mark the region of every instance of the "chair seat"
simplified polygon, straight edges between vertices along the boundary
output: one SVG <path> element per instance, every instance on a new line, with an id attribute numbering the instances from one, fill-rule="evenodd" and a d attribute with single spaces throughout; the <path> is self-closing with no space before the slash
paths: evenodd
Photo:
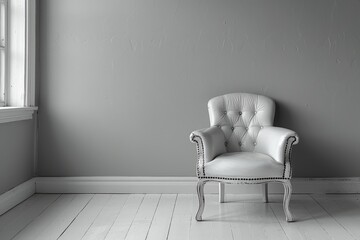
<path id="1" fill-rule="evenodd" d="M 271 157 L 267 155 L 259 153 L 249 152 L 232 152 L 219 155 L 213 160 L 205 164 L 205 172 L 206 176 L 211 177 L 237 177 L 258 178 L 283 177 L 284 165 L 276 161 Z"/>

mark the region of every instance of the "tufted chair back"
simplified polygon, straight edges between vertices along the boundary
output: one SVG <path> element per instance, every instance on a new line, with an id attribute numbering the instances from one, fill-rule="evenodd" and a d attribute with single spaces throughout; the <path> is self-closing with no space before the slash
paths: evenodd
<path id="1" fill-rule="evenodd" d="M 272 126 L 275 112 L 275 105 L 274 101 L 267 97 L 259 95 L 244 93 L 232 93 L 210 99 L 208 103 L 208 108 L 210 120 L 210 125 L 220 127 L 225 136 L 226 142 L 224 143 L 228 152 L 239 152 L 237 151 L 253 152 L 257 143 L 258 132 L 265 126 Z"/>

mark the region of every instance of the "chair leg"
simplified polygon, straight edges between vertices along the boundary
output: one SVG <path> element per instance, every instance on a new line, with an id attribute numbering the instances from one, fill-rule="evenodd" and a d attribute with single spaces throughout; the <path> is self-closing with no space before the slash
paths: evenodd
<path id="1" fill-rule="evenodd" d="M 268 203 L 268 183 L 263 183 L 262 186 L 263 202 Z"/>
<path id="2" fill-rule="evenodd" d="M 224 203 L 225 193 L 225 183 L 219 183 L 219 201 L 220 203 Z"/>
<path id="3" fill-rule="evenodd" d="M 288 222 L 292 222 L 293 220 L 292 214 L 291 213 L 289 209 L 289 205 L 292 192 L 292 186 L 290 180 L 283 182 L 284 190 L 283 208 L 285 213 L 287 223 Z"/>
<path id="4" fill-rule="evenodd" d="M 198 221 L 202 221 L 202 216 L 204 209 L 205 204 L 204 191 L 204 187 L 205 181 L 203 181 L 199 180 L 197 184 L 197 193 L 199 202 L 199 206 L 195 219 Z"/>

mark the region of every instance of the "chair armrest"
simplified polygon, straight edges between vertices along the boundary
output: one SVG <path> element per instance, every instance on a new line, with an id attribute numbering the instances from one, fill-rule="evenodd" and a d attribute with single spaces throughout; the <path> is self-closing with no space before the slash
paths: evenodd
<path id="1" fill-rule="evenodd" d="M 275 127 L 264 127 L 259 131 L 257 143 L 256 147 L 253 151 L 269 155 L 279 163 L 285 163 L 290 161 L 290 157 L 292 145 L 296 145 L 299 141 L 299 137 L 294 131 L 283 128 Z"/>
<path id="2" fill-rule="evenodd" d="M 204 171 L 204 167 L 205 163 L 213 160 L 217 156 L 221 154 L 226 152 L 225 142 L 225 138 L 224 134 L 220 128 L 214 126 L 209 128 L 193 131 L 190 135 L 190 141 L 196 143 L 198 163 L 197 164 L 197 172 L 198 176 L 203 176 L 205 175 Z"/>

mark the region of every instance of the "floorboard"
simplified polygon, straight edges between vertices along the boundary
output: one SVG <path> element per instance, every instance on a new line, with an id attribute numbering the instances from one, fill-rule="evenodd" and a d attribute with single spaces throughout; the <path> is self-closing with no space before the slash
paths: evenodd
<path id="1" fill-rule="evenodd" d="M 316 219 L 312 215 L 304 205 L 305 200 L 298 199 L 298 196 L 294 195 L 291 202 L 290 207 L 291 211 L 294 216 L 295 222 L 289 223 L 285 221 L 285 217 L 281 201 L 283 197 L 279 195 L 280 196 L 276 196 L 276 203 L 270 203 L 271 208 L 273 209 L 276 215 L 288 238 L 296 240 L 298 239 L 321 240 L 326 240 L 331 239 L 331 236 L 324 230 Z"/>
<path id="2" fill-rule="evenodd" d="M 63 194 L 61 196 L 36 218 L 24 229 L 17 234 L 13 239 L 20 240 L 27 240 L 31 239 L 42 240 L 48 240 L 57 239 L 73 220 L 76 216 L 86 205 L 93 196 L 90 194 Z"/>
<path id="3" fill-rule="evenodd" d="M 328 234 L 332 239 L 350 240 L 354 239 L 350 233 L 340 224 L 325 210 L 323 206 L 322 206 L 310 196 L 308 195 L 300 195 L 295 197 L 297 198 L 295 199 L 299 200 L 311 215 Z"/>
<path id="4" fill-rule="evenodd" d="M 110 198 L 110 194 L 96 194 L 89 202 L 68 227 L 62 234 L 59 238 L 59 240 L 64 240 L 81 239 L 85 234 L 98 215 Z"/>
<path id="5" fill-rule="evenodd" d="M 170 224 L 171 224 L 171 219 L 173 215 L 175 203 L 176 201 L 176 195 L 174 194 L 163 194 L 160 199 L 158 206 L 153 219 L 146 239 L 149 240 L 166 240 L 168 236 Z"/>
<path id="6" fill-rule="evenodd" d="M 21 231 L 35 219 L 47 208 L 61 195 L 57 194 L 36 194 L 26 200 L 11 210 L 7 212 L 0 217 L 0 240 L 6 240 L 11 239 L 17 234 Z"/>
<path id="7" fill-rule="evenodd" d="M 204 196 L 206 202 L 202 222 L 196 222 L 195 217 L 198 207 L 198 199 L 196 194 L 48 194 L 35 194 L 0 217 L 0 239 L 53 240 L 51 239 L 68 240 L 94 239 L 138 240 L 233 240 L 247 239 L 306 240 L 338 240 L 360 240 L 360 194 L 347 195 L 343 194 L 333 195 L 292 195 L 290 207 L 296 221 L 291 223 L 286 222 L 282 204 L 283 195 L 269 195 L 269 203 L 263 203 L 260 195 L 248 195 L 226 194 L 225 203 L 219 203 L 217 194 L 208 194 Z"/>
<path id="8" fill-rule="evenodd" d="M 168 240 L 189 240 L 190 238 L 190 234 L 189 236 L 190 230 L 191 222 L 194 216 L 194 195 L 190 194 L 179 194 L 177 197 L 174 210 L 173 216 L 172 218 L 168 236 Z"/>
<path id="9" fill-rule="evenodd" d="M 107 240 L 121 240 L 125 239 L 128 233 L 132 223 L 138 211 L 140 206 L 144 199 L 145 194 L 133 194 L 129 196 L 122 209 L 119 213 L 115 221 L 110 228 L 110 229 L 105 238 Z"/>
<path id="10" fill-rule="evenodd" d="M 100 240 L 105 239 L 105 238 L 107 234 L 117 217 L 119 213 L 123 207 L 127 198 L 128 198 L 128 195 L 122 194 L 113 194 L 102 209 L 98 216 L 97 216 L 95 220 L 91 225 L 82 239 L 87 240 Z"/>
<path id="11" fill-rule="evenodd" d="M 313 198 L 317 203 L 321 205 L 326 212 L 350 235 L 355 239 L 360 239 L 360 204 L 359 195 L 314 195 Z"/>
<path id="12" fill-rule="evenodd" d="M 128 240 L 139 240 L 146 239 L 149 229 L 159 202 L 160 198 L 160 194 L 148 194 L 146 195 L 145 195 L 144 199 L 137 213 L 133 222 L 125 239 Z"/>
<path id="13" fill-rule="evenodd" d="M 190 239 L 200 239 L 198 240 L 207 239 L 212 239 L 233 240 L 233 235 L 231 229 L 231 225 L 224 215 L 225 211 L 225 204 L 220 204 L 218 201 L 218 195 L 212 194 L 208 194 L 205 198 L 206 203 L 203 215 L 203 221 L 199 221 L 199 222 L 194 219 L 197 209 L 196 207 L 193 212 L 193 216 L 191 220 Z M 197 206 L 198 199 L 196 199 L 193 205 Z"/>

